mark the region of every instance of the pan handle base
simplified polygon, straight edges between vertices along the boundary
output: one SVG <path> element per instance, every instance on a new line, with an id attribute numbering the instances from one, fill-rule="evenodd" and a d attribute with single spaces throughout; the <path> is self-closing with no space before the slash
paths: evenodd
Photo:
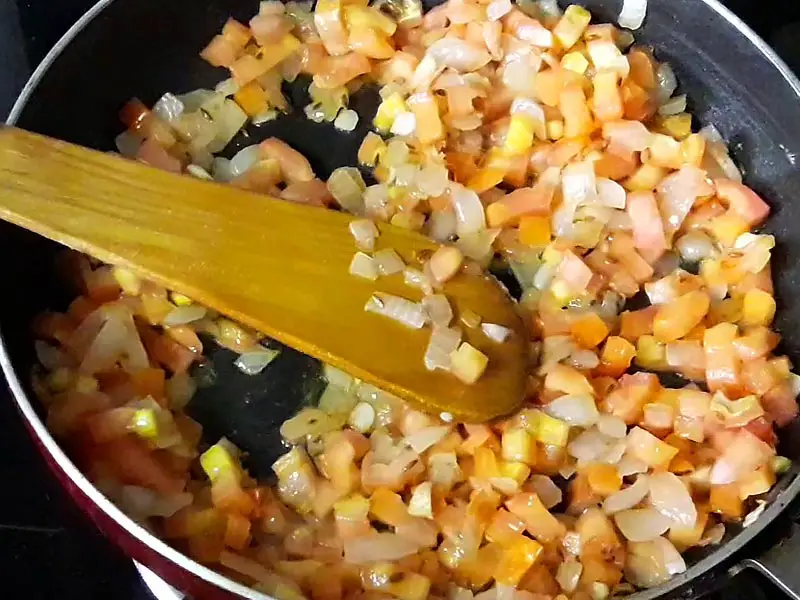
<path id="1" fill-rule="evenodd" d="M 800 600 L 800 569 L 798 565 L 798 557 L 800 557 L 800 524 L 790 523 L 791 531 L 784 539 L 757 558 L 744 559 L 730 571 L 732 575 L 746 568 L 754 569 L 766 577 L 792 600 Z"/>

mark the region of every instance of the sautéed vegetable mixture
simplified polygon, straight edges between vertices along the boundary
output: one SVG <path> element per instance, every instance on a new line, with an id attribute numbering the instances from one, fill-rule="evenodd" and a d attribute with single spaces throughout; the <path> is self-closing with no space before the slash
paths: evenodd
<path id="1" fill-rule="evenodd" d="M 202 333 L 240 354 L 236 365 L 248 375 L 264 371 L 276 355 L 256 333 L 127 271 L 74 255 L 72 265 L 82 292 L 65 311 L 42 314 L 35 324 L 39 362 L 33 384 L 48 413 L 48 425 L 98 487 L 128 513 L 193 558 L 280 599 L 600 600 L 659 584 L 685 569 L 684 550 L 720 543 L 728 524 L 757 519 L 767 493 L 790 462 L 776 454 L 776 430 L 796 417 L 800 381 L 787 357 L 773 354 L 780 338 L 771 328 L 776 308 L 769 268 L 774 237 L 753 232 L 768 218 L 769 206 L 746 185 L 714 126 L 696 130 L 672 70 L 631 36 L 644 17 L 645 0 L 627 0 L 618 27 L 592 23 L 590 13 L 575 4 L 562 12 L 552 0 L 449 0 L 424 14 L 416 0 L 319 0 L 315 5 L 266 1 L 247 25 L 230 19 L 200 55 L 231 74 L 214 89 L 164 95 L 150 110 L 134 99 L 121 112 L 127 130 L 116 139 L 120 153 L 158 168 L 224 182 L 273 197 L 353 213 L 353 277 L 398 277 L 425 294 L 423 302 L 387 295 L 365 298 L 365 308 L 404 327 L 428 328 L 431 340 L 421 362 L 452 373 L 455 386 L 476 382 L 488 365 L 485 355 L 461 339 L 470 327 L 501 344 L 512 332 L 475 314 L 453 316 L 445 284 L 460 273 L 502 263 L 513 271 L 523 291 L 518 307 L 529 328 L 531 357 L 526 403 L 518 413 L 492 423 L 457 423 L 450 414 L 425 415 L 382 391 L 327 367 L 328 386 L 316 407 L 304 409 L 280 428 L 288 450 L 274 465 L 275 481 L 255 481 L 241 464 L 242 452 L 227 440 L 202 447 L 200 426 L 182 411 L 197 389 L 190 367 L 203 360 Z M 348 108 L 349 97 L 364 85 L 380 88 L 380 104 L 359 150 L 359 165 L 343 166 L 321 181 L 305 157 L 277 138 L 244 148 L 230 160 L 216 156 L 245 125 L 263 123 L 291 110 L 281 85 L 310 78 L 307 118 L 351 133 L 365 116 Z M 375 251 L 376 220 L 423 233 L 443 244 L 427 261 L 409 266 L 392 250 Z M 680 385 L 664 387 L 658 374 L 679 375 Z"/>

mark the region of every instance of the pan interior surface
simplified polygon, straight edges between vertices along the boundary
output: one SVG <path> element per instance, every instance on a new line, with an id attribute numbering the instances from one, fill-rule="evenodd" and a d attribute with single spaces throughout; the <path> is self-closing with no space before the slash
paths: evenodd
<path id="1" fill-rule="evenodd" d="M 715 3 L 692 0 L 650 1 L 646 23 L 636 35 L 638 41 L 653 46 L 659 59 L 671 62 L 680 82 L 680 91 L 689 95 L 689 109 L 701 125 L 714 123 L 730 144 L 732 155 L 745 174 L 745 181 L 771 204 L 772 215 L 765 229 L 777 237 L 772 266 L 778 304 L 777 330 L 783 335 L 783 352 L 800 365 L 800 328 L 800 304 L 794 301 L 800 289 L 800 180 L 800 85 L 749 30 Z M 211 88 L 226 75 L 203 62 L 197 54 L 230 15 L 245 22 L 255 10 L 255 3 L 232 0 L 171 0 L 113 0 L 79 31 L 51 63 L 14 112 L 17 126 L 101 150 L 112 150 L 114 137 L 123 129 L 116 114 L 128 99 L 136 96 L 149 106 L 166 91 L 183 93 L 202 87 Z M 1 240 L 10 287 L 0 298 L 0 323 L 6 350 L 19 379 L 26 387 L 34 356 L 29 324 L 42 309 L 64 307 L 71 295 L 59 281 L 55 259 L 57 246 L 3 222 Z M 352 106 L 362 114 L 358 131 L 353 134 L 336 133 L 331 126 L 312 123 L 300 112 L 249 130 L 236 138 L 228 153 L 272 135 L 283 139 L 303 153 L 322 177 L 343 164 L 356 164 L 357 149 L 371 119 L 366 116 L 374 104 L 366 94 Z M 280 443 L 277 427 L 289 415 L 276 404 L 276 389 L 260 382 L 243 391 L 231 373 L 218 378 L 205 392 L 211 400 L 225 400 L 229 422 L 220 422 L 218 434 L 237 428 L 238 396 L 252 394 L 250 405 L 277 407 L 259 412 L 258 435 L 266 449 Z M 635 595 L 643 600 L 678 588 L 721 562 L 765 525 L 797 493 L 796 470 L 792 470 L 771 493 L 772 503 L 761 519 L 722 546 L 694 556 L 695 565 L 660 588 Z M 315 377 L 314 365 L 298 356 L 287 362 L 281 392 L 293 397 L 288 407 L 316 392 L 308 386 Z M 794 422 L 782 434 L 780 453 L 800 461 L 800 423 Z M 614 21 L 623 3 L 619 0 L 579 1 L 603 21 Z M 252 421 L 252 415 L 242 413 L 242 420 Z"/>

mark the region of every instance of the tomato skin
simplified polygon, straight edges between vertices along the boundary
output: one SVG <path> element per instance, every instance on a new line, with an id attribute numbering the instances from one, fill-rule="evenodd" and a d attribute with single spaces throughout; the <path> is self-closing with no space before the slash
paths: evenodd
<path id="1" fill-rule="evenodd" d="M 762 198 L 747 186 L 727 179 L 715 179 L 714 183 L 716 187 L 718 198 L 732 210 L 745 219 L 750 227 L 755 227 L 762 224 L 770 214 L 770 207 Z"/>

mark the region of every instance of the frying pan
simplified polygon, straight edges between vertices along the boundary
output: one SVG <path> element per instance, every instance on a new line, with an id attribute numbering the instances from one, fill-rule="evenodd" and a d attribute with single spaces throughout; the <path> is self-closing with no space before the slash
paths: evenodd
<path id="1" fill-rule="evenodd" d="M 770 202 L 774 210 L 766 229 L 778 239 L 773 266 L 779 310 L 777 327 L 783 336 L 783 351 L 800 365 L 800 302 L 800 223 L 800 83 L 762 40 L 716 0 L 650 0 L 647 20 L 636 39 L 653 46 L 659 58 L 672 63 L 699 123 L 716 125 L 731 144 L 733 157 L 745 172 L 746 182 Z M 116 115 L 122 104 L 135 95 L 150 105 L 166 90 L 180 93 L 213 85 L 224 76 L 200 60 L 198 52 L 230 15 L 244 21 L 257 11 L 256 0 L 101 0 L 61 39 L 32 76 L 12 110 L 9 122 L 41 133 L 107 151 L 121 128 Z M 192 561 L 147 532 L 117 509 L 84 477 L 45 429 L 42 408 L 35 400 L 28 382 L 34 359 L 30 322 L 42 309 L 63 307 L 69 299 L 54 267 L 57 247 L 34 235 L 2 223 L 0 227 L 0 250 L 5 257 L 5 291 L 0 297 L 0 362 L 28 429 L 59 480 L 91 518 L 123 550 L 176 587 L 197 598 L 265 597 Z M 287 349 L 264 376 L 246 377 L 231 367 L 232 355 L 217 349 L 211 356 L 212 370 L 199 374 L 206 383 L 188 409 L 203 425 L 210 440 L 225 435 L 252 454 L 248 467 L 258 476 L 265 476 L 281 447 L 277 427 L 303 403 L 313 401 L 322 389 L 318 363 Z M 731 528 L 722 545 L 689 554 L 689 569 L 658 588 L 637 593 L 631 598 L 692 597 L 706 588 L 708 575 L 723 576 L 743 546 L 783 513 L 800 491 L 799 467 L 792 468 L 768 495 L 766 511 L 744 530 Z M 300 112 L 239 135 L 228 152 L 275 134 L 311 158 L 315 171 L 325 178 L 336 165 L 356 164 L 356 152 L 371 119 L 363 118 L 356 134 L 340 134 L 328 126 L 311 123 Z M 794 558 L 800 556 L 800 537 L 789 535 L 780 549 L 733 565 L 735 569 L 754 567 L 773 579 L 791 597 L 800 600 L 800 573 L 793 571 Z M 782 431 L 780 453 L 800 462 L 800 419 Z M 621 0 L 580 1 L 601 20 L 613 22 L 621 7 Z M 354 107 L 364 116 L 374 109 L 374 94 L 356 95 Z M 303 89 L 293 89 L 294 105 L 303 106 Z"/>

